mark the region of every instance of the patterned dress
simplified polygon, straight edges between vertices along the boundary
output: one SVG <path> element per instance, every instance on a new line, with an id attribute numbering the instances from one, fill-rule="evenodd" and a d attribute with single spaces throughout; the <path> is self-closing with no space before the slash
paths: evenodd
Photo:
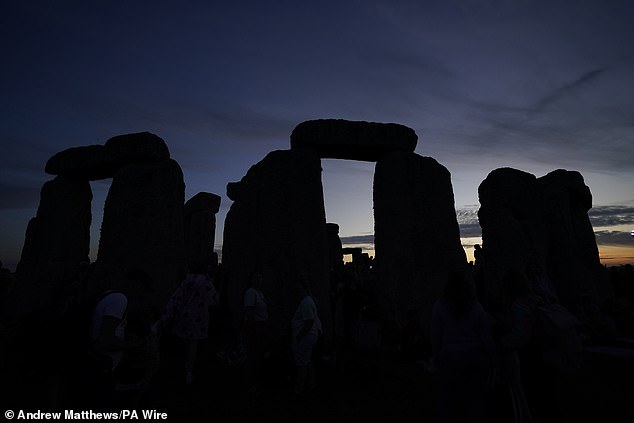
<path id="1" fill-rule="evenodd" d="M 200 274 L 188 274 L 181 284 L 172 295 L 165 309 L 161 319 L 164 323 L 167 322 L 171 323 L 171 330 L 173 335 L 185 340 L 200 340 L 207 339 L 209 327 L 209 307 L 217 304 L 217 292 L 211 280 L 207 276 Z"/>

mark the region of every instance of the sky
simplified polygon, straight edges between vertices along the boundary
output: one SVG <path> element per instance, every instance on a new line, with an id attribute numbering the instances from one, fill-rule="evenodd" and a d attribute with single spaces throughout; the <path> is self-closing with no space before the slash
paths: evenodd
<path id="1" fill-rule="evenodd" d="M 593 208 L 589 211 L 603 264 L 634 263 L 634 188 L 634 2 L 605 0 L 576 1 L 486 0 L 399 1 L 391 0 L 285 1 L 4 1 L 0 10 L 0 74 L 0 260 L 12 270 L 19 260 L 28 219 L 36 215 L 41 185 L 54 177 L 43 172 L 47 159 L 66 148 L 103 143 L 112 136 L 147 130 L 163 138 L 184 172 L 187 200 L 201 190 L 221 195 L 223 201 L 217 217 L 216 250 L 221 252 L 223 223 L 231 202 L 226 195 L 226 183 L 239 180 L 270 151 L 290 148 L 290 134 L 296 125 L 306 120 L 328 118 L 399 123 L 413 128 L 419 137 L 416 153 L 435 158 L 451 172 L 458 219 L 467 256 L 472 258 L 473 244 L 479 241 L 477 186 L 496 168 L 513 167 L 540 176 L 559 168 L 580 171 L 593 195 Z M 372 191 L 373 163 L 322 159 L 324 192 L 327 221 L 338 223 L 344 245 L 364 245 L 372 256 Z M 110 181 L 91 182 L 94 197 L 91 254 L 95 260 L 103 205 Z"/>

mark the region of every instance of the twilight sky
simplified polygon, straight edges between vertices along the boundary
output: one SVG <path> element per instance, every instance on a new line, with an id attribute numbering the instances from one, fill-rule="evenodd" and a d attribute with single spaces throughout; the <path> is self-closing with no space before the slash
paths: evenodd
<path id="1" fill-rule="evenodd" d="M 604 264 L 634 263 L 634 188 L 634 2 L 605 0 L 578 1 L 484 0 L 400 1 L 389 0 L 285 1 L 5 1 L 0 9 L 1 78 L 0 117 L 0 260 L 12 270 L 19 259 L 28 220 L 36 214 L 41 184 L 54 177 L 44 173 L 44 164 L 54 153 L 70 147 L 104 143 L 110 136 L 147 130 L 162 137 L 185 172 L 186 200 L 201 190 L 222 195 L 216 240 L 219 251 L 225 214 L 232 203 L 226 196 L 226 183 L 238 180 L 270 151 L 290 148 L 289 133 L 303 120 L 331 118 L 399 123 L 412 127 L 420 138 L 415 152 L 435 158 L 451 171 L 456 206 L 467 256 L 479 239 L 477 187 L 492 169 L 509 166 L 541 176 L 558 168 L 580 171 L 593 194 L 591 217 Z M 373 163 L 322 160 L 327 221 L 339 223 L 343 242 L 366 244 L 373 232 L 372 201 Z M 92 182 L 94 198 L 91 256 L 95 259 L 103 205 L 110 181 Z"/>

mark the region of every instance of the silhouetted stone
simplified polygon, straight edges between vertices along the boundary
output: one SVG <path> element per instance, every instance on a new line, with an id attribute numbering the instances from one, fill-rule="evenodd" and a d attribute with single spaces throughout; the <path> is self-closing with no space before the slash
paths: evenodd
<path id="1" fill-rule="evenodd" d="M 607 285 L 602 283 L 602 272 L 595 236 L 587 214 L 592 202 L 592 196 L 582 177 L 578 172 L 557 170 L 539 178 L 516 169 L 504 168 L 492 171 L 479 187 L 480 210 L 478 214 L 482 231 L 484 261 L 486 302 L 496 304 L 502 301 L 501 279 L 509 269 L 525 270 L 529 262 L 535 263 L 542 268 L 557 292 L 560 302 L 581 318 L 590 309 L 599 307 L 610 294 Z"/>
<path id="2" fill-rule="evenodd" d="M 506 272 L 510 269 L 524 269 L 530 254 L 534 254 L 538 247 L 533 245 L 533 240 L 538 237 L 535 233 L 539 224 L 536 220 L 539 197 L 536 177 L 529 173 L 510 168 L 501 168 L 490 172 L 486 179 L 480 184 L 478 191 L 480 206 L 478 213 L 479 222 L 482 230 L 484 261 L 486 265 L 485 269 L 484 288 L 486 295 L 485 302 L 499 304 L 502 300 L 501 280 Z"/>
<path id="3" fill-rule="evenodd" d="M 381 282 L 377 287 L 383 318 L 403 324 L 407 310 L 418 310 L 426 324 L 431 313 L 431 307 L 439 295 L 450 271 L 467 269 L 466 255 L 460 241 L 460 235 L 455 210 L 451 176 L 448 170 L 432 158 L 420 156 L 410 152 L 395 152 L 377 162 L 374 177 L 374 198 L 375 240 L 377 277 Z"/>
<path id="4" fill-rule="evenodd" d="M 218 213 L 221 202 L 221 197 L 215 194 L 206 192 L 199 192 L 191 198 L 186 202 L 184 210 L 185 214 L 189 214 L 194 213 L 200 211 L 209 211 L 213 213 Z"/>
<path id="5" fill-rule="evenodd" d="M 601 307 L 606 299 L 611 296 L 609 285 L 602 280 L 603 269 L 601 265 L 594 231 L 588 216 L 588 211 L 592 206 L 592 197 L 589 187 L 585 185 L 582 175 L 578 172 L 559 169 L 549 173 L 537 180 L 542 195 L 540 221 L 544 222 L 548 244 L 546 249 L 545 266 L 562 303 L 579 314 L 593 312 L 592 308 Z"/>
<path id="6" fill-rule="evenodd" d="M 183 227 L 184 189 L 183 174 L 179 164 L 172 160 L 162 162 L 133 164 L 121 168 L 114 176 L 105 204 L 98 254 L 91 288 L 98 291 L 115 286 L 122 281 L 129 270 L 139 268 L 148 272 L 155 284 L 153 303 L 159 306 L 164 305 L 173 289 L 180 281 L 183 275 L 185 263 L 184 232 Z"/>
<path id="7" fill-rule="evenodd" d="M 353 256 L 353 260 L 354 262 L 354 257 L 359 257 L 362 255 L 363 251 L 364 250 L 360 247 L 346 247 L 342 248 L 342 254 L 347 255 L 349 255 L 348 254 Z"/>
<path id="8" fill-rule="evenodd" d="M 163 139 L 149 132 L 141 132 L 116 136 L 109 139 L 105 144 L 105 151 L 107 156 L 107 160 L 112 163 L 114 168 L 117 169 L 129 164 L 149 163 L 166 161 L 170 159 L 170 154 L 168 148 Z"/>
<path id="9" fill-rule="evenodd" d="M 242 186 L 240 182 L 229 182 L 227 185 L 226 193 L 228 198 L 233 201 L 239 201 L 242 191 Z"/>
<path id="10" fill-rule="evenodd" d="M 418 138 L 414 130 L 403 125 L 392 123 L 381 123 L 357 121 L 351 121 L 339 119 L 322 119 L 302 122 L 293 129 L 291 136 L 291 149 L 307 149 L 313 151 L 321 158 L 347 159 L 369 161 L 376 161 L 390 152 L 398 151 L 413 152 L 416 146 Z"/>
<path id="11" fill-rule="evenodd" d="M 341 240 L 339 236 L 339 225 L 332 223 L 327 223 L 326 227 L 327 231 L 328 246 L 329 260 L 329 268 L 332 274 L 333 271 L 336 272 L 340 271 L 343 264 L 343 251 L 342 244 Z"/>
<path id="12" fill-rule="evenodd" d="M 187 262 L 197 261 L 205 264 L 214 266 L 217 265 L 217 257 L 214 253 L 214 249 L 216 222 L 216 214 L 220 207 L 221 197 L 212 193 L 200 192 L 185 203 L 184 210 L 184 224 L 185 244 L 187 255 Z"/>
<path id="13" fill-rule="evenodd" d="M 273 342 L 280 348 L 285 348 L 288 323 L 297 305 L 295 294 L 299 275 L 306 276 L 317 302 L 321 319 L 326 332 L 330 327 L 327 240 L 325 214 L 321 179 L 321 166 L 319 158 L 311 152 L 287 150 L 272 152 L 251 168 L 238 184 L 228 184 L 239 189 L 240 195 L 231 195 L 234 201 L 226 217 L 223 238 L 222 262 L 227 284 L 228 300 L 237 330 L 243 317 L 242 303 L 249 276 L 255 269 L 260 269 L 264 275 L 263 291 L 269 302 L 269 316 L 272 329 Z"/>
<path id="14" fill-rule="evenodd" d="M 91 208 L 92 192 L 88 181 L 63 176 L 59 176 L 45 183 L 41 190 L 40 202 L 36 217 L 29 222 L 20 261 L 16 270 L 17 280 L 8 312 L 16 317 L 55 306 L 64 290 L 68 288 L 79 268 L 80 262 L 88 260 L 91 217 Z"/>
<path id="15" fill-rule="evenodd" d="M 148 132 L 142 132 L 117 136 L 108 140 L 104 146 L 96 145 L 70 148 L 57 153 L 49 159 L 45 167 L 45 171 L 50 174 L 71 176 L 91 180 L 96 180 L 110 178 L 121 168 L 129 164 L 140 163 L 149 163 L 169 160 L 170 156 L 169 151 L 164 141 L 157 136 Z"/>
<path id="16" fill-rule="evenodd" d="M 98 180 L 112 177 L 113 173 L 113 169 L 112 164 L 108 163 L 104 145 L 92 145 L 70 148 L 57 153 L 48 160 L 45 167 L 45 172 L 52 175 L 62 175 L 91 180 Z"/>

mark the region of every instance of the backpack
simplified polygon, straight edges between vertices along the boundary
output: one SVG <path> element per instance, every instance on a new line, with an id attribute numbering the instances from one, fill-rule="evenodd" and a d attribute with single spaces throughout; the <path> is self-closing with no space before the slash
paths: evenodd
<path id="1" fill-rule="evenodd" d="M 579 331 L 580 323 L 578 319 L 567 309 L 562 305 L 554 303 L 537 305 L 535 309 L 536 316 L 535 325 L 535 337 L 541 350 L 542 358 L 545 363 L 558 370 L 564 372 L 574 372 L 580 368 L 582 359 L 582 345 Z"/>

